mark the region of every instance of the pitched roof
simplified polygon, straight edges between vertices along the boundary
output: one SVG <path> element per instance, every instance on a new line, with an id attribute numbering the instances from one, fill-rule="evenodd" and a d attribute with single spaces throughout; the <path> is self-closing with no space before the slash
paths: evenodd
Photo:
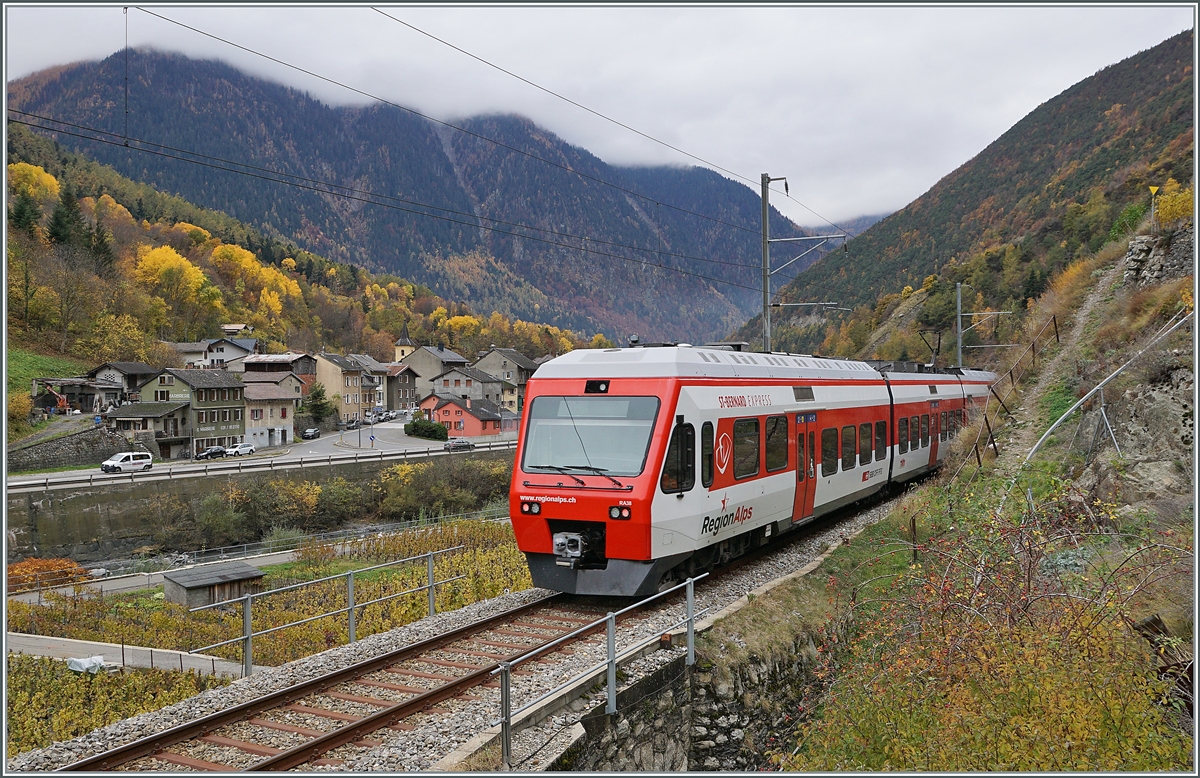
<path id="1" fill-rule="evenodd" d="M 290 364 L 301 358 L 305 357 L 310 355 L 303 353 L 287 352 L 282 354 L 251 354 L 240 358 L 244 364 L 258 364 L 262 363 L 269 364 L 273 363 Z"/>
<path id="2" fill-rule="evenodd" d="M 106 367 L 111 367 L 124 374 L 157 374 L 159 370 L 143 362 L 132 361 L 134 362 L 106 362 L 92 369 L 85 375 L 93 376 Z"/>
<path id="3" fill-rule="evenodd" d="M 427 346 L 422 346 L 417 351 L 424 350 L 436 357 L 444 363 L 457 363 L 468 364 L 468 360 L 450 349 Z"/>
<path id="4" fill-rule="evenodd" d="M 247 401 L 294 400 L 301 397 L 293 390 L 274 383 L 262 382 L 247 384 L 244 389 L 244 396 Z"/>
<path id="5" fill-rule="evenodd" d="M 233 388 L 243 386 L 237 375 L 224 370 L 186 369 L 167 368 L 163 371 L 175 376 L 179 380 L 194 388 Z"/>
<path id="6" fill-rule="evenodd" d="M 263 571 L 242 561 L 234 561 L 217 564 L 205 565 L 163 572 L 163 578 L 187 589 L 199 588 L 215 584 L 260 578 L 264 576 Z"/>
<path id="7" fill-rule="evenodd" d="M 375 372 L 387 372 L 387 365 L 379 362 L 369 355 L 361 354 L 348 354 L 347 357 L 361 365 L 365 369 Z"/>
<path id="8" fill-rule="evenodd" d="M 107 419 L 159 418 L 182 408 L 188 407 L 190 403 L 186 402 L 138 402 L 116 407 L 107 413 Z"/>
<path id="9" fill-rule="evenodd" d="M 487 353 L 498 352 L 522 369 L 533 371 L 537 369 L 538 363 L 515 349 L 507 348 L 494 347 Z"/>
<path id="10" fill-rule="evenodd" d="M 391 363 L 387 365 L 389 376 L 397 376 L 406 370 L 419 377 L 421 375 L 412 366 L 404 363 Z"/>
<path id="11" fill-rule="evenodd" d="M 344 371 L 361 372 L 364 368 L 356 362 L 344 356 L 332 353 L 320 352 L 317 356 L 333 364 Z"/>
<path id="12" fill-rule="evenodd" d="M 464 365 L 452 367 L 430 380 L 436 380 L 441 377 L 450 373 L 457 373 L 476 381 L 490 383 L 502 383 L 501 379 L 476 368 Z"/>
<path id="13" fill-rule="evenodd" d="M 466 400 L 456 397 L 433 394 L 428 396 L 419 403 L 422 407 L 427 399 L 434 397 L 438 400 L 432 410 L 437 411 L 447 405 L 453 405 L 467 413 L 482 421 L 496 421 L 502 418 L 500 406 L 486 400 L 472 400 L 469 407 Z"/>
<path id="14" fill-rule="evenodd" d="M 277 384 L 290 376 L 295 378 L 303 385 L 305 382 L 295 372 L 279 370 L 281 371 L 255 371 L 240 373 L 241 379 L 244 384 L 255 383 L 273 383 Z"/>
<path id="15" fill-rule="evenodd" d="M 223 341 L 230 343 L 252 354 L 258 347 L 258 339 L 254 338 L 241 338 L 221 337 L 223 338 L 212 339 L 206 341 L 208 347 Z"/>
<path id="16" fill-rule="evenodd" d="M 188 342 L 163 342 L 173 348 L 178 352 L 205 352 L 210 341 Z"/>

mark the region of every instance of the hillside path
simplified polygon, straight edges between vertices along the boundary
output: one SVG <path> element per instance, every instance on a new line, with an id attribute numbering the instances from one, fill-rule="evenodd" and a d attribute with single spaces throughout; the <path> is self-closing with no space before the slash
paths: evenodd
<path id="1" fill-rule="evenodd" d="M 1116 279 L 1123 273 L 1125 263 L 1123 255 L 1096 282 L 1083 303 L 1073 314 L 1069 331 L 1062 340 L 1059 351 L 1041 370 L 1034 385 L 1022 394 L 1020 405 L 1012 408 L 1014 419 L 1005 427 L 1012 432 L 998 460 L 999 471 L 1011 475 L 1020 465 L 1041 434 L 1042 425 L 1036 423 L 1039 418 L 1038 403 L 1041 397 L 1060 377 L 1062 364 L 1076 355 L 1088 323 L 1096 306 L 1106 297 Z"/>

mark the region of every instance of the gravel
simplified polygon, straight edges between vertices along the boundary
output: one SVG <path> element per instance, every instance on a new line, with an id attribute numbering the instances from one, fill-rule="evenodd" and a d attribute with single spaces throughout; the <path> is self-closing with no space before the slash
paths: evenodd
<path id="1" fill-rule="evenodd" d="M 171 706 L 115 723 L 77 738 L 18 755 L 7 762 L 7 772 L 48 771 L 320 675 L 438 635 L 490 616 L 550 596 L 547 590 L 533 589 L 511 593 L 414 623 L 241 679 L 226 687 L 211 690 Z M 313 766 L 311 771 L 411 771 L 427 769 L 478 733 L 496 723 L 499 716 L 499 689 L 478 687 L 469 692 L 479 700 L 452 699 L 438 705 L 449 713 L 421 714 L 408 721 L 417 725 L 413 731 L 382 730 L 369 737 L 384 744 L 373 748 L 344 747 L 326 756 L 344 760 L 344 764 Z M 817 529 L 780 551 L 696 588 L 696 610 L 708 609 L 711 615 L 764 584 L 798 570 L 829 548 L 885 516 L 892 504 L 889 500 L 841 521 Z M 539 697 L 606 658 L 605 640 L 602 634 L 573 645 L 571 654 L 561 652 L 520 666 L 530 674 L 513 675 L 510 685 L 514 709 Z M 539 724 L 514 735 L 513 764 L 519 770 L 542 770 L 567 744 L 571 728 L 585 711 L 606 699 L 602 682 L 600 688 Z M 618 626 L 618 650 L 663 633 L 685 617 L 683 602 L 648 609 L 643 619 Z M 638 680 L 679 656 L 683 648 L 654 652 L 622 668 L 626 683 Z M 277 719 L 316 729 L 328 729 L 331 724 L 293 715 Z M 425 686 L 417 678 L 393 675 L 390 682 Z M 340 710 L 357 706 L 353 702 L 329 699 L 329 708 Z M 204 748 L 215 756 L 217 745 Z M 384 690 L 378 689 L 370 695 L 382 697 Z M 445 668 L 429 667 L 434 674 Z"/>

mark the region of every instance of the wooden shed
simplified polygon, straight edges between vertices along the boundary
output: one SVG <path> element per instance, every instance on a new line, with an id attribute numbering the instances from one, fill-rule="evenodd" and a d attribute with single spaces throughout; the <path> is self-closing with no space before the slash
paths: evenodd
<path id="1" fill-rule="evenodd" d="M 223 563 L 204 565 L 163 573 L 165 600 L 192 608 L 241 597 L 248 593 L 256 593 L 262 590 L 264 572 L 240 560 Z"/>

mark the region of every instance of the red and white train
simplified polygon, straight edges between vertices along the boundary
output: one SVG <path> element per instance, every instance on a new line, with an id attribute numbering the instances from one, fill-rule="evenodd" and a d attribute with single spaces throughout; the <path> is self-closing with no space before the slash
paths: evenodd
<path id="1" fill-rule="evenodd" d="M 909 481 L 940 466 L 947 442 L 964 423 L 971 408 L 982 405 L 996 375 L 982 371 L 901 372 L 896 365 L 880 365 L 884 373 L 865 362 L 795 355 L 738 352 L 726 348 L 676 346 L 574 351 L 543 364 L 529 381 L 510 494 L 510 514 L 518 546 L 525 553 L 535 586 L 579 594 L 643 596 L 732 559 L 771 537 L 898 483 Z"/>

